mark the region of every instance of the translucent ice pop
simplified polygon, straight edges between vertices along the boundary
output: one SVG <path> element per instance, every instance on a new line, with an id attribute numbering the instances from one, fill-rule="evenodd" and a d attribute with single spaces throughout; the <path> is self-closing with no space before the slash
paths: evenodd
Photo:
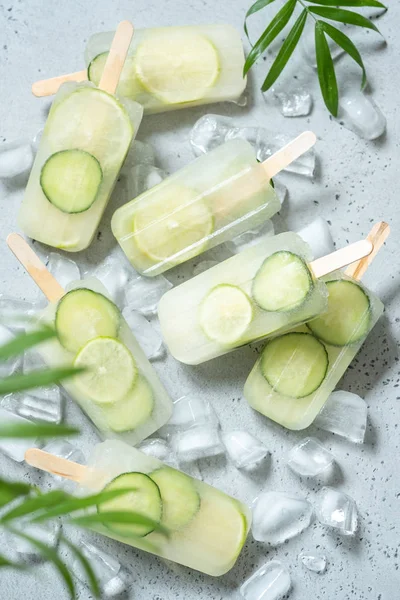
<path id="1" fill-rule="evenodd" d="M 351 266 L 343 273 L 339 271 L 323 278 L 328 290 L 328 307 L 326 312 L 306 325 L 274 338 L 268 342 L 245 383 L 244 395 L 251 406 L 269 418 L 290 429 L 298 430 L 306 428 L 312 423 L 359 350 L 367 336 L 383 312 L 384 308 L 380 300 L 360 283 L 359 278 L 388 235 L 389 227 L 384 223 L 378 223 L 368 237 L 374 245 L 374 250 L 369 257 Z"/>
<path id="2" fill-rule="evenodd" d="M 119 26 L 102 79 L 97 87 L 91 83 L 67 83 L 60 88 L 51 108 L 19 213 L 18 221 L 21 228 L 27 235 L 46 244 L 72 252 L 87 248 L 91 242 L 115 184 L 123 162 L 141 121 L 143 110 L 139 104 L 129 100 L 119 101 L 114 94 L 129 45 L 133 30 L 129 23 L 125 22 Z"/>
<path id="3" fill-rule="evenodd" d="M 86 371 L 65 382 L 63 386 L 96 426 L 103 438 L 116 438 L 135 445 L 165 424 L 172 414 L 172 403 L 158 377 L 133 335 L 117 307 L 110 299 L 104 286 L 95 278 L 75 282 L 69 286 L 69 291 L 65 292 L 53 278 L 26 243 L 16 233 L 8 237 L 8 244 L 51 302 L 40 318 L 40 322 L 54 326 L 58 336 L 40 345 L 38 349 L 49 367 L 68 366 L 86 367 Z"/>
<path id="4" fill-rule="evenodd" d="M 146 113 L 156 113 L 204 104 L 238 99 L 246 85 L 246 79 L 243 75 L 244 57 L 242 42 L 238 31 L 229 25 L 220 24 L 214 25 L 179 26 L 144 29 L 135 32 L 117 90 L 118 94 L 140 103 Z M 87 70 L 34 83 L 32 90 L 35 95 L 40 96 L 55 93 L 61 83 L 67 79 L 74 81 L 88 79 L 97 85 L 104 69 L 114 32 L 105 32 L 94 35 L 89 39 L 85 54 Z"/>
<path id="5" fill-rule="evenodd" d="M 327 306 L 327 290 L 325 285 L 318 277 L 371 252 L 371 244 L 365 240 L 310 263 L 311 249 L 296 233 L 288 232 L 264 240 L 169 291 L 161 299 L 158 312 L 163 336 L 172 355 L 183 363 L 198 364 L 219 356 L 247 343 L 274 335 L 314 318 L 324 312 Z"/>
<path id="6" fill-rule="evenodd" d="M 154 525 L 141 525 L 122 523 L 96 526 L 96 531 L 111 538 L 213 576 L 222 575 L 232 568 L 245 542 L 251 521 L 250 509 L 237 500 L 210 486 L 166 465 L 155 458 L 147 455 L 119 441 L 109 440 L 96 446 L 88 468 L 34 449 L 26 451 L 25 459 L 31 465 L 78 481 L 85 492 L 94 493 L 122 489 L 132 489 L 131 493 L 123 494 L 97 507 L 99 513 L 106 511 L 137 512 L 162 526 L 169 531 L 169 538 L 154 531 Z"/>
<path id="7" fill-rule="evenodd" d="M 127 257 L 136 270 L 147 276 L 155 276 L 229 239 L 269 218 L 279 210 L 280 203 L 270 183 L 272 177 L 313 145 L 316 139 L 312 132 L 305 132 L 263 163 L 258 163 L 253 149 L 247 141 L 239 139 L 232 140 L 196 160 L 117 210 L 112 219 L 112 230 Z"/>

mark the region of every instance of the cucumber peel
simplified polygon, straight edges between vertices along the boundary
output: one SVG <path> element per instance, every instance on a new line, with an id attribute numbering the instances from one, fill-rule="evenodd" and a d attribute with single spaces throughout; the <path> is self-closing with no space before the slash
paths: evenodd
<path id="1" fill-rule="evenodd" d="M 183 528 L 190 522 L 199 511 L 201 500 L 191 477 L 177 470 L 167 467 L 163 467 L 152 472 L 150 476 L 159 487 L 163 504 L 161 524 L 171 531 L 175 531 Z"/>

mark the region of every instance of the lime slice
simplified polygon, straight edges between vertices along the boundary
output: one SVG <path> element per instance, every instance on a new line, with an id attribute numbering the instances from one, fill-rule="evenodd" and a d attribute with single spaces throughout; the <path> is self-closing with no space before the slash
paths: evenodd
<path id="1" fill-rule="evenodd" d="M 203 300 L 200 306 L 200 324 L 205 334 L 209 339 L 213 340 L 222 345 L 227 346 L 234 344 L 241 338 L 251 323 L 253 316 L 253 309 L 251 301 L 247 295 L 239 288 L 235 286 L 226 284 L 221 284 L 212 289 Z"/>
<path id="2" fill-rule="evenodd" d="M 213 217 L 205 203 L 200 199 L 198 193 L 191 189 L 177 184 L 160 184 L 154 192 L 145 202 L 141 202 L 134 215 L 134 232 L 136 244 L 140 251 L 155 262 L 170 260 L 179 263 L 195 256 L 202 252 L 213 229 Z"/>
<path id="3" fill-rule="evenodd" d="M 55 151 L 71 148 L 84 150 L 93 155 L 100 163 L 103 170 L 120 164 L 124 158 L 133 136 L 133 128 L 129 116 L 123 106 L 112 96 L 105 92 L 92 87 L 80 87 L 60 101 L 51 111 L 45 128 L 44 135 L 51 149 Z"/>
<path id="4" fill-rule="evenodd" d="M 173 104 L 194 101 L 204 97 L 210 87 L 214 85 L 219 76 L 220 69 L 218 53 L 212 43 L 204 36 L 183 31 L 164 32 L 158 31 L 153 35 L 148 35 L 142 43 L 137 47 L 135 60 L 136 73 L 144 88 L 167 104 Z"/>
<path id="5" fill-rule="evenodd" d="M 88 342 L 77 355 L 74 362 L 75 367 L 84 367 L 88 370 L 74 378 L 75 383 L 81 392 L 88 396 L 97 404 L 114 404 L 126 396 L 133 386 L 138 375 L 137 368 L 132 355 L 127 347 L 116 339 L 108 337 L 98 337 Z"/>
<path id="6" fill-rule="evenodd" d="M 118 85 L 117 92 L 119 96 L 134 99 L 140 94 L 144 92 L 143 88 L 137 78 L 135 70 L 134 58 L 132 55 L 128 55 L 125 62 Z M 108 57 L 109 52 L 103 52 L 92 59 L 88 67 L 88 79 L 98 86 Z"/>

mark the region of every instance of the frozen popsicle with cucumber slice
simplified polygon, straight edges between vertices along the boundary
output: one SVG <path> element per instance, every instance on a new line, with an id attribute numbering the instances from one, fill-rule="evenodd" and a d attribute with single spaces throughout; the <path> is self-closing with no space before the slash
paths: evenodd
<path id="1" fill-rule="evenodd" d="M 143 110 L 139 104 L 130 100 L 116 98 L 115 91 L 133 33 L 131 24 L 123 21 L 118 28 L 101 79 L 97 85 L 89 82 L 79 83 L 66 83 L 60 89 L 53 103 L 49 114 L 18 217 L 19 226 L 29 237 L 55 247 L 74 252 L 87 248 L 91 242 L 111 194 L 128 150 L 140 124 Z"/>
<path id="2" fill-rule="evenodd" d="M 243 75 L 244 57 L 243 47 L 239 32 L 231 26 L 226 24 L 183 26 L 162 27 L 137 30 L 130 46 L 129 53 L 120 78 L 117 94 L 140 103 L 143 107 L 145 113 L 156 113 L 204 104 L 238 99 L 246 87 L 246 79 Z M 104 32 L 96 34 L 89 38 L 85 54 L 87 70 L 38 82 L 33 85 L 33 93 L 38 96 L 54 94 L 65 79 L 74 81 L 88 79 L 98 86 L 107 60 L 114 32 Z"/>
<path id="3" fill-rule="evenodd" d="M 385 223 L 378 223 L 372 230 L 367 238 L 373 244 L 374 250 L 369 256 L 349 266 L 344 272 L 339 271 L 326 275 L 323 279 L 328 295 L 327 309 L 320 315 L 306 324 L 274 338 L 268 342 L 245 383 L 244 395 L 251 406 L 259 412 L 287 428 L 297 430 L 304 429 L 311 424 L 336 386 L 384 310 L 383 305 L 377 296 L 361 284 L 359 280 L 389 234 L 389 226 Z"/>
<path id="4" fill-rule="evenodd" d="M 262 163 L 258 163 L 253 148 L 247 141 L 240 139 L 231 140 L 196 160 L 117 210 L 112 219 L 112 231 L 127 257 L 136 270 L 147 276 L 154 276 L 188 260 L 217 245 L 227 241 L 244 231 L 260 224 L 280 210 L 280 203 L 270 183 L 271 178 L 310 148 L 317 141 L 313 132 L 305 132 Z"/>
<path id="5" fill-rule="evenodd" d="M 118 440 L 109 440 L 96 446 L 87 467 L 54 456 L 40 450 L 31 449 L 26 452 L 25 459 L 32 466 L 61 475 L 78 482 L 83 492 L 94 494 L 102 491 L 116 492 L 121 489 L 121 494 L 99 505 L 91 511 L 103 515 L 120 512 L 137 513 L 147 519 L 146 523 L 110 522 L 97 525 L 96 531 L 111 538 L 213 576 L 222 575 L 232 568 L 245 542 L 251 522 L 251 514 L 249 508 L 234 498 L 159 461 Z M 158 531 L 159 526 L 168 532 L 167 536 Z"/>
<path id="6" fill-rule="evenodd" d="M 370 242 L 363 240 L 312 262 L 310 248 L 296 233 L 286 232 L 262 241 L 167 292 L 160 301 L 158 313 L 164 339 L 172 355 L 180 361 L 189 364 L 198 364 L 224 354 L 247 343 L 273 336 L 316 317 L 326 310 L 328 293 L 326 285 L 320 278 L 323 274 L 331 272 L 371 252 L 372 247 Z"/>
<path id="7" fill-rule="evenodd" d="M 167 422 L 172 412 L 172 403 L 152 366 L 139 345 L 117 307 L 110 299 L 106 290 L 100 282 L 94 278 L 71 283 L 69 291 L 65 292 L 22 238 L 15 233 L 8 237 L 8 245 L 51 302 L 40 317 L 40 321 L 54 327 L 58 337 L 39 346 L 38 350 L 49 365 L 54 366 L 66 365 L 82 367 L 86 370 L 64 384 L 65 389 L 97 427 L 102 437 L 120 439 L 130 444 L 136 444 L 158 429 Z"/>

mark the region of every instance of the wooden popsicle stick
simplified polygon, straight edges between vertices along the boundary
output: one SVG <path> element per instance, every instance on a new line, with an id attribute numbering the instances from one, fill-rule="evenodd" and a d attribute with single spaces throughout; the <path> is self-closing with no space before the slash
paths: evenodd
<path id="1" fill-rule="evenodd" d="M 366 257 L 352 264 L 346 269 L 345 274 L 354 279 L 360 281 L 370 265 L 390 234 L 390 227 L 387 223 L 382 221 L 375 224 L 368 235 L 366 239 L 370 241 L 373 245 L 373 251 Z"/>
<path id="2" fill-rule="evenodd" d="M 367 240 L 361 240 L 318 259 L 310 263 L 310 267 L 316 278 L 319 278 L 329 273 L 333 272 L 370 255 L 373 251 L 374 247 L 371 241 L 366 239 Z"/>
<path id="3" fill-rule="evenodd" d="M 39 97 L 43 97 L 52 95 L 57 93 L 58 90 L 63 83 L 68 81 L 75 82 L 82 82 L 88 79 L 87 75 L 87 71 L 85 68 L 84 70 L 51 78 L 45 80 L 41 80 L 33 83 L 32 88 L 32 92 L 34 96 Z"/>
<path id="4" fill-rule="evenodd" d="M 25 453 L 25 462 L 31 466 L 58 476 L 80 483 L 84 480 L 87 475 L 87 467 L 57 456 L 36 448 L 30 448 Z"/>
<path id="5" fill-rule="evenodd" d="M 104 69 L 98 87 L 110 94 L 114 94 L 116 90 L 132 39 L 134 29 L 132 24 L 128 21 L 122 21 L 118 26 L 111 45 Z"/>
<path id="6" fill-rule="evenodd" d="M 273 178 L 273 177 L 306 152 L 315 144 L 317 139 L 315 134 L 310 131 L 305 131 L 278 151 L 272 156 L 265 160 L 261 165 L 266 172 L 269 179 Z"/>
<path id="7" fill-rule="evenodd" d="M 57 302 L 66 292 L 51 274 L 33 250 L 23 238 L 18 233 L 10 233 L 6 240 L 10 249 L 47 298 L 51 302 Z"/>

